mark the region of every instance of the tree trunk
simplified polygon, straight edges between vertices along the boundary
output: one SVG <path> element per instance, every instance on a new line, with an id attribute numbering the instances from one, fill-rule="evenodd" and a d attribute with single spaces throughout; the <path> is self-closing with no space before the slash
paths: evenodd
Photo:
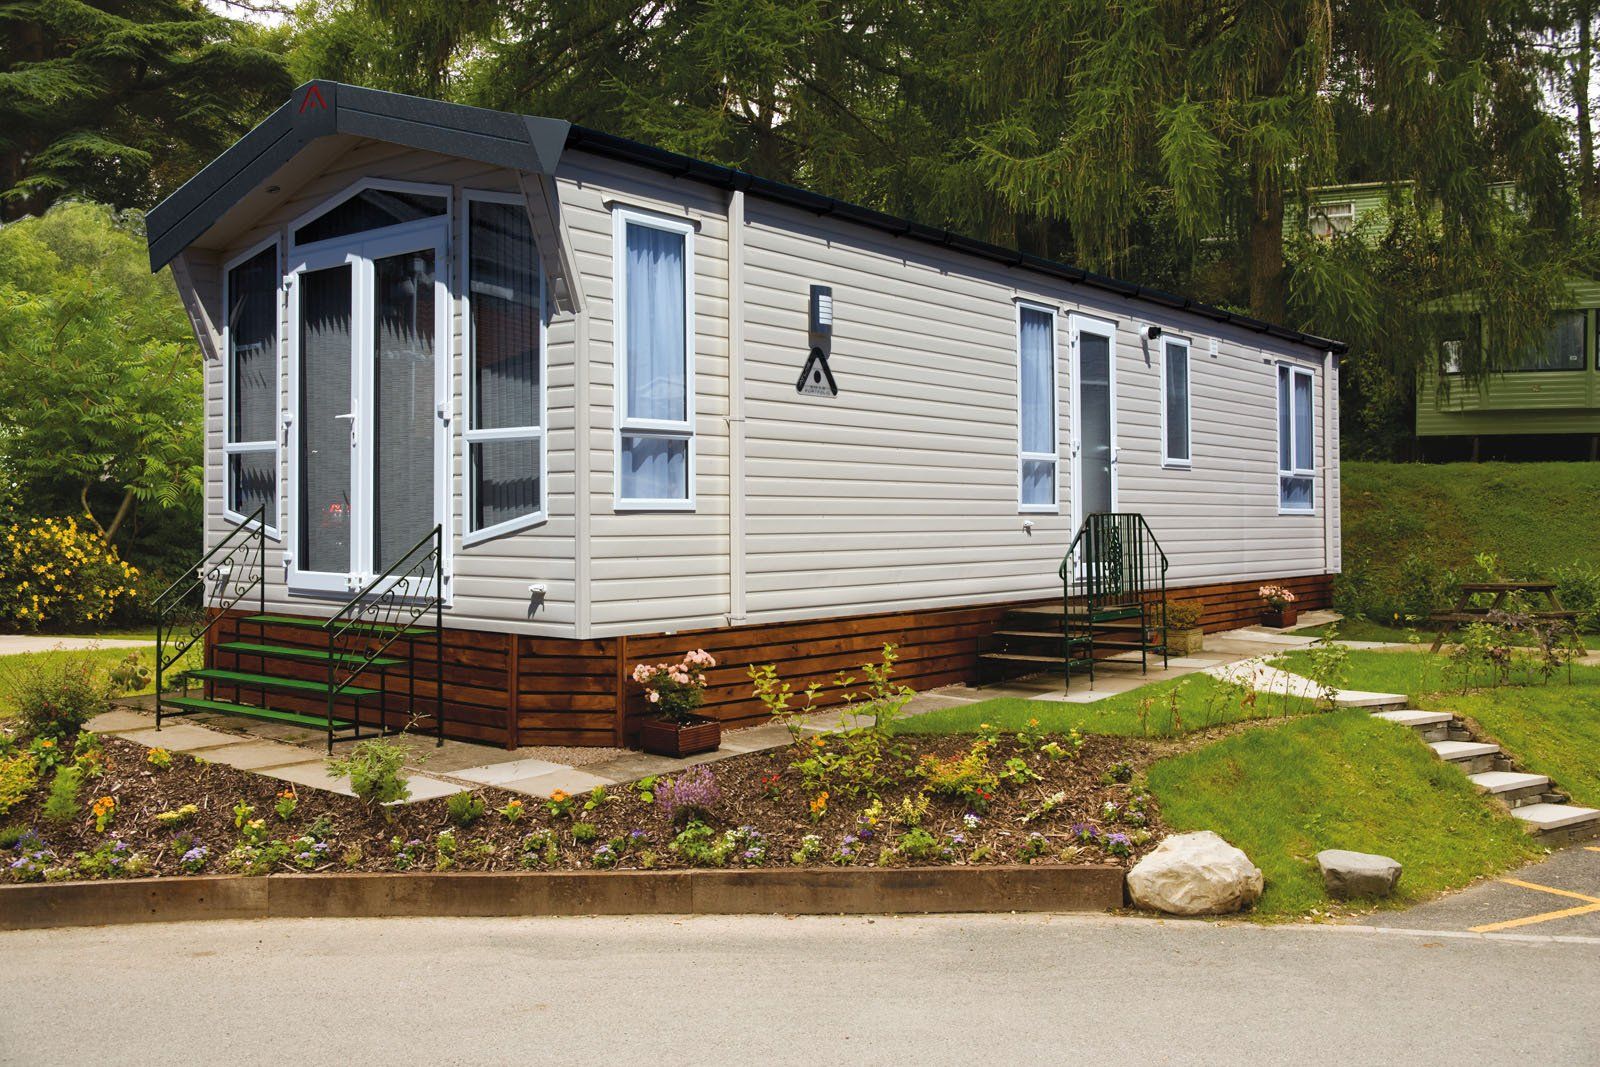
<path id="1" fill-rule="evenodd" d="M 106 528 L 104 536 L 108 546 L 113 540 L 126 519 L 131 512 L 135 499 L 134 489 L 128 488 L 110 525 Z"/>
<path id="2" fill-rule="evenodd" d="M 1594 135 L 1590 110 L 1590 80 L 1592 65 L 1592 28 L 1593 16 L 1592 5 L 1586 2 L 1578 6 L 1578 52 L 1573 70 L 1572 89 L 1575 106 L 1579 153 L 1579 194 L 1585 213 L 1590 214 L 1600 209 L 1600 174 L 1596 170 Z"/>
<path id="3" fill-rule="evenodd" d="M 1271 322 L 1283 322 L 1286 312 L 1284 237 L 1284 195 L 1280 180 L 1266 169 L 1258 166 L 1251 169 L 1252 201 L 1248 232 L 1248 263 L 1249 297 L 1252 314 Z"/>

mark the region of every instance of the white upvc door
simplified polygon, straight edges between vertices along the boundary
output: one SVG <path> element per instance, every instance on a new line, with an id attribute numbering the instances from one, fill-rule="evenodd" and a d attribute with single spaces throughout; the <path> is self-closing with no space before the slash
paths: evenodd
<path id="1" fill-rule="evenodd" d="M 291 592 L 348 594 L 369 584 L 448 515 L 448 350 L 450 297 L 445 262 L 449 230 L 443 219 L 387 229 L 379 236 L 321 247 L 292 261 L 288 273 L 292 351 L 288 424 L 289 484 L 287 578 Z"/>
<path id="2" fill-rule="evenodd" d="M 1081 315 L 1071 316 L 1072 373 L 1071 394 L 1072 513 L 1074 530 L 1080 528 L 1088 514 L 1117 511 L 1116 323 Z"/>

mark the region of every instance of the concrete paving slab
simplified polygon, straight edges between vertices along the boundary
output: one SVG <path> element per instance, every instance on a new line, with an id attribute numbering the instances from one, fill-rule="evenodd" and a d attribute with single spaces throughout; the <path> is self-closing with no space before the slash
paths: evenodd
<path id="1" fill-rule="evenodd" d="M 405 778 L 410 789 L 410 796 L 399 804 L 408 805 L 457 794 L 466 791 L 460 784 L 445 781 L 425 775 L 410 774 Z"/>
<path id="2" fill-rule="evenodd" d="M 591 791 L 596 785 L 610 787 L 618 783 L 614 780 L 573 768 L 566 770 L 532 777 L 513 782 L 501 783 L 499 787 L 508 791 L 544 798 L 548 797 L 558 789 L 574 795 Z"/>
<path id="3" fill-rule="evenodd" d="M 781 747 L 791 743 L 791 736 L 787 728 L 781 725 L 776 724 L 765 726 L 749 728 L 723 733 L 721 740 L 722 748 L 735 752 L 749 752 Z"/>
<path id="4" fill-rule="evenodd" d="M 505 762 L 471 767 L 458 770 L 443 771 L 437 764 L 430 761 L 430 767 L 438 773 L 449 773 L 453 777 L 485 785 L 499 785 L 505 782 L 524 779 L 565 769 L 566 765 L 538 759 L 519 759 Z"/>
<path id="5" fill-rule="evenodd" d="M 203 758 L 211 762 L 226 765 L 242 770 L 258 771 L 267 768 L 309 761 L 307 752 L 299 747 L 266 741 L 244 740 L 234 744 L 206 751 Z"/>
<path id="6" fill-rule="evenodd" d="M 347 779 L 335 779 L 328 773 L 324 760 L 308 760 L 304 762 L 266 768 L 255 772 L 264 777 L 280 780 L 345 796 L 354 796 Z"/>
<path id="7" fill-rule="evenodd" d="M 699 764 L 719 761 L 742 753 L 731 750 L 722 749 L 715 752 L 680 758 L 663 757 L 639 752 L 582 768 L 586 773 L 616 782 L 633 781 L 646 776 L 676 773 Z"/>
<path id="8" fill-rule="evenodd" d="M 153 748 L 157 747 L 180 752 L 200 751 L 239 743 L 241 739 L 236 735 L 227 734 L 188 723 L 178 723 L 164 726 L 159 731 L 152 726 L 130 730 L 113 731 L 115 736 Z"/>
<path id="9" fill-rule="evenodd" d="M 53 651 L 87 651 L 104 648 L 154 649 L 154 639 L 122 639 L 21 634 L 0 634 L 0 656 Z"/>
<path id="10" fill-rule="evenodd" d="M 111 733 L 144 729 L 154 727 L 154 715 L 119 709 L 115 709 L 90 720 L 85 726 L 90 730 L 97 733 Z"/>
<path id="11" fill-rule="evenodd" d="M 1345 708 L 1382 707 L 1406 703 L 1408 699 L 1405 694 L 1388 693 L 1354 690 L 1337 690 L 1332 697 L 1332 701 L 1336 706 Z"/>

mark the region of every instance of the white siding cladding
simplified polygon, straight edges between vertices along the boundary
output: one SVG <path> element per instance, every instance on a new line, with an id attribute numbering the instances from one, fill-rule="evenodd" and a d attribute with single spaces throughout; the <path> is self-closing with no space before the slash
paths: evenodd
<path id="1" fill-rule="evenodd" d="M 571 240 L 589 317 L 591 393 L 591 622 L 596 635 L 727 624 L 729 585 L 728 538 L 727 267 L 725 197 L 704 185 L 673 179 L 655 172 L 576 157 L 564 163 L 558 176 L 564 221 Z M 613 509 L 616 417 L 612 287 L 613 205 L 640 209 L 694 222 L 696 423 L 695 508 L 694 512 L 620 511 Z"/>
<path id="2" fill-rule="evenodd" d="M 1074 311 L 1117 322 L 1118 510 L 1143 512 L 1173 561 L 1169 581 L 1182 584 L 1326 572 L 1323 516 L 1277 515 L 1275 360 L 1282 358 L 1320 367 L 1318 356 L 1211 323 L 872 232 L 752 199 L 747 206 L 746 328 L 749 617 L 763 621 L 1048 596 L 1059 591 L 1056 569 L 1071 537 L 1071 321 Z M 1015 297 L 1057 306 L 1062 514 L 1021 514 L 1017 505 L 1017 379 Z M 1160 377 L 1156 348 L 1142 343 L 1137 329 L 1148 320 L 1193 338 L 1193 467 L 1165 470 L 1160 465 Z M 793 386 L 806 352 L 807 291 L 811 283 L 832 285 L 835 311 L 831 366 L 842 390 L 835 400 L 799 397 Z M 1326 470 L 1319 425 L 1318 469 Z"/>
<path id="3" fill-rule="evenodd" d="M 463 548 L 459 542 L 462 525 L 462 318 L 459 288 L 460 230 L 457 213 L 446 264 L 452 298 L 450 341 L 452 414 L 451 425 L 451 504 L 448 519 L 453 555 L 452 601 L 446 612 L 447 626 L 570 636 L 573 632 L 575 595 L 572 546 L 574 534 L 573 395 L 574 339 L 571 315 L 552 321 L 548 342 L 548 420 L 549 476 L 547 521 L 533 529 Z M 364 177 L 447 184 L 456 188 L 516 191 L 515 174 L 484 165 L 373 142 L 356 144 L 305 184 L 286 191 L 283 202 L 218 253 L 223 260 L 274 234 L 286 243 L 286 225 Z M 229 528 L 223 517 L 223 383 L 221 362 L 206 362 L 206 543 L 215 544 Z M 282 542 L 268 542 L 268 609 L 315 615 L 330 614 L 337 601 L 290 595 L 285 587 Z M 280 299 L 280 385 L 283 410 L 289 410 L 288 308 Z M 281 507 L 289 508 L 287 448 L 280 448 L 279 489 Z M 550 589 L 541 608 L 532 614 L 529 585 L 538 583 Z"/>

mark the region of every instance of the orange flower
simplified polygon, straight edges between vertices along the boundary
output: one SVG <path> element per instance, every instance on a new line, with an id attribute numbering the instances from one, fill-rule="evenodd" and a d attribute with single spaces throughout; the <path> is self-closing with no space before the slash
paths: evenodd
<path id="1" fill-rule="evenodd" d="M 550 795 L 550 800 L 556 803 L 561 803 L 565 801 L 569 798 L 569 794 L 565 790 L 557 789 Z"/>

